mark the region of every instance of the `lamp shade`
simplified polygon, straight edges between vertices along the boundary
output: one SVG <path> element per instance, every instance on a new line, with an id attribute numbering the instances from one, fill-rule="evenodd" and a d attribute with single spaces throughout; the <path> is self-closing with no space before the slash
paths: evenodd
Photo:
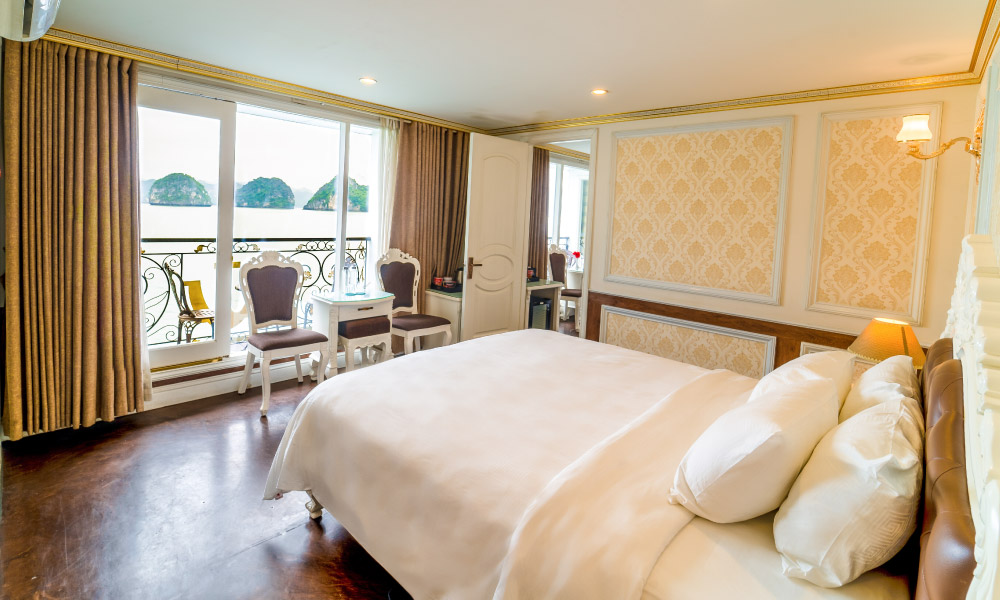
<path id="1" fill-rule="evenodd" d="M 922 142 L 932 140 L 932 134 L 929 127 L 930 115 L 926 114 L 903 116 L 903 124 L 896 138 L 898 142 Z"/>
<path id="2" fill-rule="evenodd" d="M 849 347 L 849 351 L 865 359 L 876 361 L 881 361 L 893 356 L 906 355 L 913 358 L 914 367 L 918 369 L 924 365 L 925 359 L 925 354 L 910 325 L 904 322 L 881 318 L 875 318 L 868 325 Z"/>

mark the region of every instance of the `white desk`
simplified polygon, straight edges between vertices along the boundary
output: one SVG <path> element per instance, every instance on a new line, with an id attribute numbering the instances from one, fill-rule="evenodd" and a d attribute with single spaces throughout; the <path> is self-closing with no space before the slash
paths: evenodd
<path id="1" fill-rule="evenodd" d="M 450 292 L 428 289 L 425 293 L 425 305 L 424 310 L 427 314 L 446 318 L 452 323 L 453 342 L 461 341 L 462 292 Z M 558 317 L 561 291 L 564 287 L 562 283 L 550 280 L 526 283 L 526 309 L 522 327 L 527 328 L 531 295 L 538 295 L 552 300 L 550 330 L 559 331 L 559 321 Z M 441 343 L 443 335 L 427 336 L 422 343 L 423 348 L 438 347 Z"/>
<path id="2" fill-rule="evenodd" d="M 336 292 L 313 296 L 311 300 L 314 308 L 314 316 L 311 328 L 327 335 L 329 339 L 329 354 L 330 358 L 327 377 L 337 374 L 338 340 L 339 322 L 382 316 L 387 317 L 391 320 L 394 295 L 380 290 L 373 290 L 361 295 L 348 295 Z"/>
<path id="3" fill-rule="evenodd" d="M 549 299 L 551 300 L 550 313 L 550 329 L 554 331 L 559 331 L 559 312 L 561 291 L 564 287 L 563 283 L 551 280 L 542 280 L 537 282 L 528 282 L 526 289 L 526 306 L 525 317 L 523 323 L 523 327 L 527 329 L 530 310 L 530 304 L 531 296 L 537 296 Z"/>

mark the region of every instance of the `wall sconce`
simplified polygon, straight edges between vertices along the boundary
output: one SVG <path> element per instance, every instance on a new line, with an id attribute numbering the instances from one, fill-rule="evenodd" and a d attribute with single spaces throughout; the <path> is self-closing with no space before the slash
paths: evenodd
<path id="1" fill-rule="evenodd" d="M 958 141 L 965 141 L 965 151 L 979 158 L 981 153 L 978 141 L 974 144 L 973 140 L 968 137 L 959 137 L 943 143 L 939 149 L 929 154 L 920 153 L 920 143 L 932 140 L 932 134 L 929 127 L 930 114 L 917 114 L 903 117 L 903 124 L 896 138 L 898 142 L 905 142 L 909 148 L 907 154 L 921 160 L 925 160 L 939 156 Z"/>

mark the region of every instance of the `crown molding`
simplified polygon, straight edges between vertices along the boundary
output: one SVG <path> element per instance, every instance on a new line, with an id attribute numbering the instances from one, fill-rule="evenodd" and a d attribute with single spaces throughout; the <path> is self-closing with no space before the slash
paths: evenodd
<path id="1" fill-rule="evenodd" d="M 766 95 L 653 109 L 556 120 L 490 129 L 486 129 L 365 101 L 218 66 L 53 28 L 42 39 L 112 54 L 147 64 L 230 82 L 254 88 L 370 114 L 431 124 L 467 132 L 500 136 L 656 118 L 855 97 L 966 85 L 979 84 L 995 49 L 1000 31 L 1000 11 L 995 10 L 997 0 L 989 0 L 974 47 L 968 71 L 962 72 Z"/>
<path id="2" fill-rule="evenodd" d="M 468 125 L 332 93 L 214 65 L 68 31 L 52 28 L 42 39 L 80 48 L 98 51 L 136 61 L 145 64 L 224 81 L 262 90 L 365 113 L 410 121 L 420 122 L 472 133 L 485 133 L 485 131 Z"/>
<path id="3" fill-rule="evenodd" d="M 947 87 L 979 84 L 995 49 L 1000 31 L 1000 11 L 995 10 L 997 0 L 989 0 L 977 37 L 968 71 L 962 72 L 818 89 L 677 106 L 654 109 L 557 120 L 491 129 L 485 133 L 499 136 L 638 120 L 788 104 Z"/>
<path id="4" fill-rule="evenodd" d="M 547 130 L 560 129 L 656 118 L 789 104 L 928 89 L 977 84 L 981 81 L 981 77 L 968 73 L 949 74 L 883 82 L 760 96 L 655 109 L 559 120 L 493 129 L 486 131 L 488 135 L 501 136 Z"/>
<path id="5" fill-rule="evenodd" d="M 547 150 L 551 153 L 560 155 L 586 162 L 590 160 L 590 155 L 586 153 L 550 144 L 536 144 L 535 146 L 541 149 Z"/>

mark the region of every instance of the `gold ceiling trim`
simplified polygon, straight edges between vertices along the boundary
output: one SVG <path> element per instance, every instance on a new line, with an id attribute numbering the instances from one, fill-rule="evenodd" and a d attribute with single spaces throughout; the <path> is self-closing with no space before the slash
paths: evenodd
<path id="1" fill-rule="evenodd" d="M 335 94 L 303 86 L 158 52 L 59 29 L 52 28 L 42 39 L 76 47 L 107 53 L 142 63 L 230 82 L 258 89 L 370 114 L 425 123 L 467 132 L 484 133 L 484 131 L 464 124 Z"/>
<path id="2" fill-rule="evenodd" d="M 509 135 L 548 130 L 560 129 L 666 117 L 817 101 L 965 85 L 980 84 L 985 68 L 992 56 L 1000 36 L 1000 11 L 995 10 L 997 0 L 989 0 L 978 34 L 968 72 L 963 72 L 887 81 L 751 97 L 654 109 L 557 120 L 491 129 L 486 132 L 490 135 Z"/>
<path id="3" fill-rule="evenodd" d="M 721 101 L 578 118 L 573 118 L 493 129 L 486 131 L 488 135 L 501 136 L 547 130 L 560 129 L 666 117 L 798 103 L 844 98 L 976 84 L 980 82 L 982 78 L 970 73 L 951 74 L 858 85 L 752 97 Z"/>
<path id="4" fill-rule="evenodd" d="M 549 151 L 551 153 L 557 154 L 565 156 L 586 162 L 590 161 L 590 155 L 586 153 L 550 144 L 537 144 L 536 147 Z"/>
<path id="5" fill-rule="evenodd" d="M 983 56 L 988 58 L 992 51 L 993 46 L 996 42 L 996 31 L 997 27 L 995 9 L 996 0 L 989 0 L 973 51 L 968 70 L 970 72 L 977 72 L 979 68 L 979 60 L 983 45 L 991 29 L 994 35 L 990 36 L 992 42 L 986 54 Z"/>
<path id="6" fill-rule="evenodd" d="M 969 71 L 913 78 L 750 97 L 645 110 L 557 120 L 497 128 L 487 130 L 460 123 L 356 99 L 256 75 L 54 28 L 42 38 L 65 44 L 104 52 L 158 66 L 203 76 L 365 113 L 426 123 L 463 131 L 493 135 L 509 135 L 540 131 L 685 115 L 892 93 L 966 85 L 979 84 L 1000 37 L 1000 11 L 995 10 L 997 0 L 989 0 L 974 48 Z M 989 43 L 983 52 L 987 39 Z"/>

